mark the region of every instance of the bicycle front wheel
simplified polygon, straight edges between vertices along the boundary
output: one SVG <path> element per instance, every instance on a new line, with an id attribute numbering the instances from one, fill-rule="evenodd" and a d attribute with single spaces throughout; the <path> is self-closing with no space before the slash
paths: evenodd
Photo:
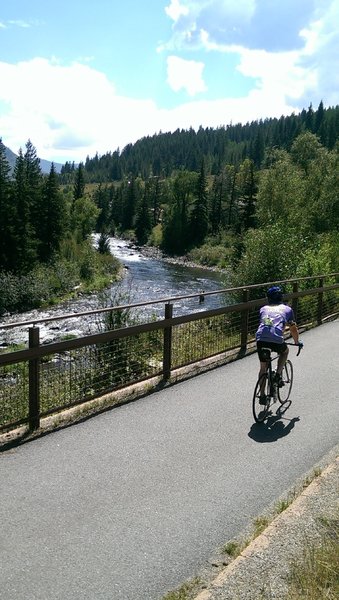
<path id="1" fill-rule="evenodd" d="M 293 381 L 293 366 L 290 360 L 287 360 L 282 373 L 282 380 L 283 386 L 278 388 L 278 397 L 281 404 L 283 404 L 288 401 L 292 389 Z"/>
<path id="2" fill-rule="evenodd" d="M 257 423 L 261 423 L 265 420 L 267 416 L 269 411 L 269 407 L 270 403 L 269 398 L 270 391 L 269 386 L 268 374 L 264 372 L 259 378 L 256 384 L 254 391 L 252 405 L 253 414 L 254 418 Z M 266 403 L 262 405 L 261 401 L 263 396 L 267 399 Z"/>

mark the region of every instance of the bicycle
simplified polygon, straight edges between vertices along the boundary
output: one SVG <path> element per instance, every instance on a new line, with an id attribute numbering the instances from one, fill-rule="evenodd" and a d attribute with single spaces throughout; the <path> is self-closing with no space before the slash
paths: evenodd
<path id="1" fill-rule="evenodd" d="M 292 404 L 289 400 L 293 383 L 293 366 L 291 360 L 287 360 L 283 369 L 281 377 L 281 382 L 279 385 L 275 377 L 276 373 L 271 364 L 278 358 L 278 354 L 272 358 L 271 354 L 272 350 L 269 348 L 263 348 L 263 353 L 268 364 L 268 368 L 265 374 L 260 375 L 255 386 L 254 391 L 252 405 L 254 419 L 258 423 L 262 423 L 269 415 L 271 406 L 279 400 L 279 410 L 282 405 L 286 405 L 285 410 Z M 287 343 L 287 345 L 298 346 L 298 357 L 302 348 L 302 344 Z M 288 400 L 289 404 L 287 405 Z"/>

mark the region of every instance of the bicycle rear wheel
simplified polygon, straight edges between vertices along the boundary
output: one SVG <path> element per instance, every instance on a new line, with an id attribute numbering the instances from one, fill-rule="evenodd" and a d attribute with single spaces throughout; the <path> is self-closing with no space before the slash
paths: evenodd
<path id="1" fill-rule="evenodd" d="M 253 414 L 254 418 L 257 423 L 262 423 L 266 418 L 269 412 L 270 400 L 269 396 L 270 394 L 268 374 L 264 372 L 259 378 L 256 384 L 254 391 L 252 405 Z M 260 403 L 260 399 L 264 393 L 267 400 L 265 405 Z"/>
<path id="2" fill-rule="evenodd" d="M 283 404 L 288 401 L 292 389 L 293 381 L 293 366 L 290 360 L 287 360 L 282 373 L 282 381 L 284 385 L 278 388 L 278 397 L 281 404 Z"/>

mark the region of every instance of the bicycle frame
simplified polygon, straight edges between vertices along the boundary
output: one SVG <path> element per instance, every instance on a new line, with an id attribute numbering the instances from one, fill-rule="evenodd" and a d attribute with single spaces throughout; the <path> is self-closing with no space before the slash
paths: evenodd
<path id="1" fill-rule="evenodd" d="M 263 346 L 262 350 L 264 355 L 265 352 L 266 357 L 265 362 L 268 364 L 266 372 L 268 372 L 269 388 L 270 392 L 270 396 L 276 399 L 277 391 L 277 386 L 274 380 L 274 376 L 275 372 L 272 368 L 272 363 L 273 363 L 277 360 L 279 355 L 278 354 L 272 358 L 271 352 L 274 351 L 269 348 L 264 348 Z"/>
<path id="2" fill-rule="evenodd" d="M 292 403 L 289 399 L 293 383 L 293 366 L 290 360 L 287 359 L 283 369 L 281 382 L 276 380 L 275 373 L 272 367 L 273 362 L 279 358 L 278 352 L 272 359 L 272 352 L 275 352 L 271 348 L 262 346 L 262 358 L 261 363 L 267 363 L 266 371 L 260 373 L 255 387 L 252 403 L 253 414 L 256 422 L 261 423 L 265 420 L 269 413 L 271 404 L 279 400 L 281 406 L 283 405 L 288 406 Z M 297 344 L 286 342 L 286 344 L 298 346 L 297 357 L 303 347 Z M 264 397 L 264 402 L 260 401 Z M 289 404 L 287 405 L 288 400 Z"/>

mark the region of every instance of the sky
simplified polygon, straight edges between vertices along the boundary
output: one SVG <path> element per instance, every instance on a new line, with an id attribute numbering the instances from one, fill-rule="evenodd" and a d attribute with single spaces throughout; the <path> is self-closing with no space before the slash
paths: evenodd
<path id="1" fill-rule="evenodd" d="M 11 0 L 0 4 L 0 138 L 16 154 L 30 139 L 41 158 L 59 163 L 84 161 L 89 157 L 119 150 L 143 137 L 182 129 L 223 126 L 297 113 L 311 104 L 316 110 L 321 100 L 326 108 L 339 104 L 339 0 L 58 0 L 54 3 L 43 0 Z"/>

